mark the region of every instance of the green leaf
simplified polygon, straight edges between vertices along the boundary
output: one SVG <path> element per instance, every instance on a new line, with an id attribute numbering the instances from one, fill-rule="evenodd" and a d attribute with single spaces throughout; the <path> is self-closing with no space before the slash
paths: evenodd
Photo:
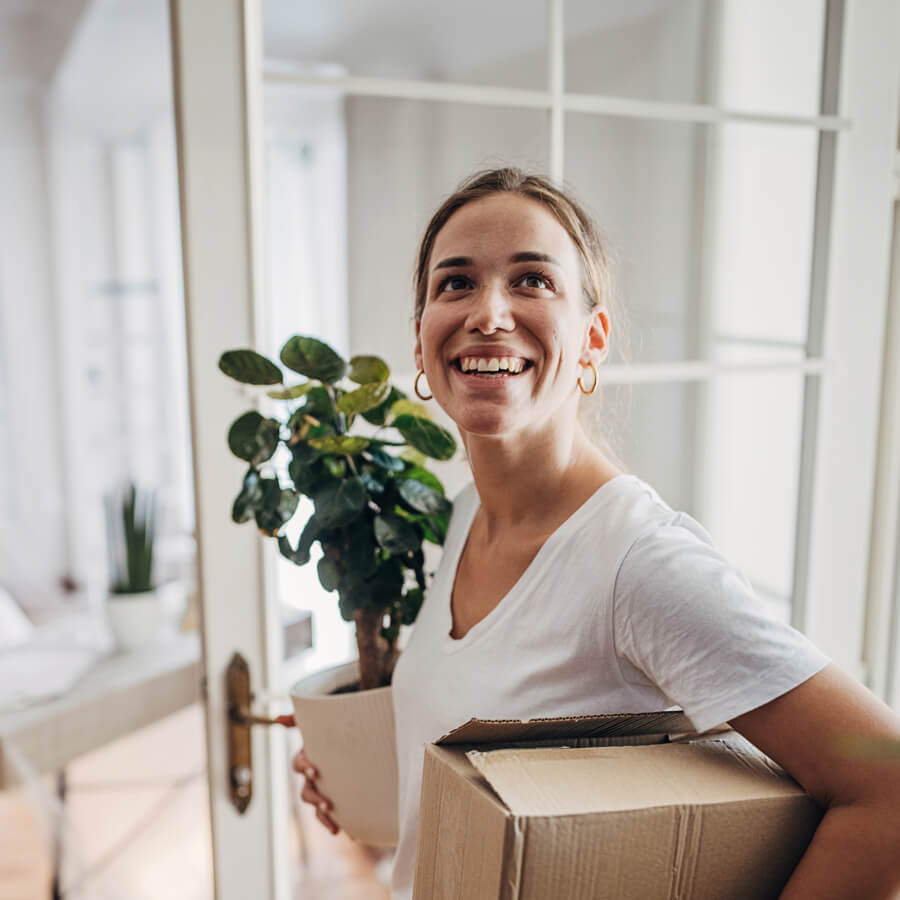
<path id="1" fill-rule="evenodd" d="M 376 476 L 375 471 L 372 467 L 365 467 L 360 473 L 360 478 L 370 495 L 379 496 L 385 491 L 385 484 Z"/>
<path id="2" fill-rule="evenodd" d="M 312 437 L 307 440 L 308 444 L 319 451 L 327 453 L 335 453 L 343 455 L 353 455 L 359 453 L 369 445 L 368 439 L 359 436 L 343 435 L 327 435 L 320 437 Z"/>
<path id="3" fill-rule="evenodd" d="M 350 379 L 359 384 L 365 384 L 373 382 L 386 382 L 390 375 L 390 370 L 387 364 L 379 357 L 370 355 L 359 355 L 351 357 L 350 368 L 348 375 Z"/>
<path id="4" fill-rule="evenodd" d="M 439 545 L 443 545 L 446 539 L 449 520 L 449 516 L 446 515 L 442 516 L 432 516 L 426 517 L 422 523 L 423 531 L 426 539 L 435 544 Z"/>
<path id="5" fill-rule="evenodd" d="M 407 591 L 400 602 L 401 624 L 406 625 L 412 625 L 414 622 L 421 608 L 424 598 L 424 591 L 420 588 L 414 588 Z"/>
<path id="6" fill-rule="evenodd" d="M 263 419 L 262 415 L 255 411 L 250 411 L 241 416 L 233 422 L 229 429 L 227 440 L 229 448 L 233 454 L 244 460 L 251 461 L 258 451 L 256 437 L 259 426 Z"/>
<path id="7" fill-rule="evenodd" d="M 436 424 L 428 420 L 408 415 L 399 415 L 392 424 L 414 448 L 428 456 L 440 460 L 449 460 L 456 451 L 456 442 L 450 433 Z"/>
<path id="8" fill-rule="evenodd" d="M 376 540 L 381 547 L 391 553 L 400 554 L 419 549 L 421 545 L 422 537 L 415 525 L 397 516 L 387 513 L 383 513 L 375 516 L 374 533 Z"/>
<path id="9" fill-rule="evenodd" d="M 388 471 L 397 472 L 403 471 L 405 467 L 404 462 L 399 458 L 376 447 L 369 449 L 367 454 L 376 465 Z"/>
<path id="10" fill-rule="evenodd" d="M 270 536 L 276 536 L 284 524 L 293 516 L 299 502 L 299 496 L 295 491 L 288 489 L 281 489 L 276 478 L 261 478 L 262 498 L 255 511 L 257 525 L 264 533 Z"/>
<path id="11" fill-rule="evenodd" d="M 334 591 L 338 586 L 340 578 L 340 573 L 337 564 L 328 555 L 323 555 L 318 562 L 317 569 L 319 580 L 323 588 L 327 591 Z"/>
<path id="12" fill-rule="evenodd" d="M 319 536 L 321 529 L 318 521 L 313 514 L 307 522 L 300 536 L 296 550 L 292 549 L 288 538 L 283 535 L 278 538 L 279 549 L 283 556 L 298 565 L 306 565 L 310 560 L 310 553 L 312 545 Z"/>
<path id="13" fill-rule="evenodd" d="M 271 390 L 266 392 L 267 396 L 276 399 L 284 400 L 295 399 L 305 396 L 316 384 L 312 380 L 304 383 L 288 387 L 283 390 Z"/>
<path id="14" fill-rule="evenodd" d="M 340 380 L 346 372 L 347 364 L 329 345 L 315 338 L 306 336 L 293 336 L 283 346 L 280 355 L 282 363 L 290 369 L 309 378 L 332 384 Z"/>
<path id="15" fill-rule="evenodd" d="M 227 350 L 221 355 L 218 363 L 220 370 L 230 377 L 242 383 L 258 385 L 279 384 L 284 380 L 281 370 L 266 357 L 250 349 Z"/>
<path id="16" fill-rule="evenodd" d="M 394 387 L 392 387 L 389 395 L 383 403 L 369 411 L 362 413 L 363 418 L 369 423 L 377 426 L 381 426 L 385 425 L 390 409 L 397 401 L 406 397 L 405 394 Z"/>
<path id="17" fill-rule="evenodd" d="M 413 464 L 416 468 L 423 468 L 427 461 L 425 455 L 411 447 L 408 447 L 399 453 L 400 459 L 402 459 Z"/>
<path id="18" fill-rule="evenodd" d="M 347 572 L 361 578 L 365 578 L 371 575 L 375 569 L 377 548 L 372 529 L 373 525 L 372 520 L 369 516 L 361 516 L 352 522 L 346 530 L 345 535 L 341 548 L 341 559 Z"/>
<path id="19" fill-rule="evenodd" d="M 404 479 L 418 481 L 426 485 L 439 493 L 444 494 L 444 488 L 437 476 L 420 465 L 413 465 L 406 469 L 402 477 Z"/>
<path id="20" fill-rule="evenodd" d="M 341 479 L 345 476 L 347 465 L 344 459 L 327 456 L 322 460 L 322 463 L 331 476 L 337 479 Z"/>
<path id="21" fill-rule="evenodd" d="M 337 402 L 337 410 L 349 416 L 370 411 L 384 402 L 390 394 L 391 388 L 390 384 L 386 382 L 375 382 L 364 384 L 355 390 L 343 394 Z"/>
<path id="22" fill-rule="evenodd" d="M 411 508 L 427 515 L 448 515 L 452 509 L 452 504 L 438 491 L 418 480 L 412 479 L 397 479 L 397 491 L 402 498 Z"/>
<path id="23" fill-rule="evenodd" d="M 357 609 L 365 607 L 369 601 L 371 592 L 365 582 L 353 579 L 352 581 L 342 580 L 339 590 L 339 609 L 341 616 L 345 621 L 350 622 L 354 621 L 354 613 Z"/>
<path id="24" fill-rule="evenodd" d="M 241 491 L 234 501 L 232 509 L 232 520 L 237 523 L 244 523 L 253 518 L 255 510 L 262 499 L 262 492 L 259 473 L 255 468 L 251 467 L 245 475 Z"/>
<path id="25" fill-rule="evenodd" d="M 306 442 L 301 441 L 291 446 L 292 459 L 288 466 L 288 473 L 298 491 L 305 494 L 310 494 L 315 487 L 319 486 L 321 479 L 320 475 L 321 469 L 318 464 L 321 458 L 319 451 L 309 446 Z"/>
<path id="26" fill-rule="evenodd" d="M 409 415 L 430 420 L 431 416 L 427 408 L 421 403 L 416 402 L 406 397 L 399 399 L 390 406 L 390 416 L 395 417 L 402 415 Z"/>
<path id="27" fill-rule="evenodd" d="M 270 458 L 273 454 L 278 444 L 280 433 L 280 425 L 276 419 L 264 418 L 256 411 L 251 411 L 244 414 L 234 421 L 229 430 L 227 439 L 229 448 L 233 454 L 255 465 Z"/>
<path id="28" fill-rule="evenodd" d="M 294 423 L 302 420 L 308 415 L 318 420 L 330 423 L 334 415 L 328 390 L 320 384 L 314 384 L 307 393 L 303 404 L 293 412 L 290 422 Z"/>
<path id="29" fill-rule="evenodd" d="M 315 506 L 315 515 L 322 527 L 327 529 L 336 528 L 351 522 L 368 503 L 368 494 L 361 480 L 357 476 L 343 480 L 327 484 L 321 489 L 316 491 L 313 498 Z"/>
<path id="30" fill-rule="evenodd" d="M 402 563 L 395 556 L 381 562 L 369 582 L 372 593 L 372 601 L 377 605 L 387 608 L 392 606 L 401 596 L 404 583 L 404 575 Z"/>

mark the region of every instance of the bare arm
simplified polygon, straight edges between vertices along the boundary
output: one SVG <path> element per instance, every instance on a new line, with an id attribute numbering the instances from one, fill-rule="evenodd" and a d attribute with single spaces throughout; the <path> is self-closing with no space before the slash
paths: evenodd
<path id="1" fill-rule="evenodd" d="M 900 893 L 900 761 L 848 750 L 848 741 L 900 741 L 900 718 L 888 707 L 835 665 L 831 665 L 783 696 L 732 720 L 731 725 L 789 772 L 826 812 L 812 841 L 782 894 L 783 900 L 830 900 L 899 897 Z"/>

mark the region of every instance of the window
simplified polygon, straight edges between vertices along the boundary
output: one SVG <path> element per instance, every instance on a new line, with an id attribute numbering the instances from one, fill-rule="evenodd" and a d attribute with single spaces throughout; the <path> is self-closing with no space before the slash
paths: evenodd
<path id="1" fill-rule="evenodd" d="M 588 414 L 598 429 L 616 435 L 626 465 L 655 486 L 669 503 L 695 514 L 783 619 L 792 618 L 799 499 L 811 474 L 802 462 L 805 382 L 821 374 L 823 362 L 809 354 L 808 335 L 820 135 L 846 124 L 820 115 L 825 3 L 813 0 L 785 9 L 773 2 L 760 5 L 648 2 L 616 6 L 579 0 L 454 6 L 452 13 L 400 2 L 319 4 L 265 2 L 267 85 L 342 92 L 346 125 L 347 270 L 350 350 L 381 353 L 397 373 L 412 374 L 410 277 L 416 241 L 430 212 L 461 178 L 477 168 L 508 163 L 551 173 L 571 185 L 607 233 L 617 259 L 617 280 L 626 322 L 604 374 L 608 389 Z"/>

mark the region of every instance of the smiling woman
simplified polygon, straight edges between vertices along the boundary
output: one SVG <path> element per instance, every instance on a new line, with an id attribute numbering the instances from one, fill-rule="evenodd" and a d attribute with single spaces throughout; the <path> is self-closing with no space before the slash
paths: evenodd
<path id="1" fill-rule="evenodd" d="M 589 439 L 578 419 L 579 397 L 597 387 L 614 327 L 606 255 L 589 218 L 572 198 L 541 177 L 503 168 L 474 176 L 444 203 L 428 226 L 419 251 L 416 279 L 416 364 L 428 380 L 434 399 L 458 427 L 474 479 L 456 498 L 443 557 L 393 680 L 397 748 L 400 834 L 393 875 L 394 897 L 411 897 L 424 746 L 473 716 L 489 719 L 652 711 L 679 705 L 700 731 L 728 721 L 788 770 L 826 811 L 820 828 L 783 896 L 855 896 L 887 896 L 900 886 L 900 868 L 891 849 L 900 838 L 900 776 L 871 761 L 843 756 L 839 737 L 900 738 L 900 719 L 840 670 L 799 632 L 770 618 L 743 573 L 717 551 L 708 532 L 691 515 L 673 510 L 656 491 Z M 312 774 L 303 794 L 332 829 Z M 852 866 L 833 851 L 858 833 Z M 307 774 L 312 763 L 301 755 L 295 764 Z M 867 881 L 860 893 L 859 869 Z"/>

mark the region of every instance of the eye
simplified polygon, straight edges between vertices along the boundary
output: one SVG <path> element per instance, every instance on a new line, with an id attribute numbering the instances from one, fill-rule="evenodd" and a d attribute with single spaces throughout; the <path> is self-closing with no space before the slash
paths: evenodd
<path id="1" fill-rule="evenodd" d="M 455 291 L 464 290 L 472 284 L 467 277 L 460 275 L 450 275 L 438 284 L 437 293 L 442 293 L 446 291 Z"/>
<path id="2" fill-rule="evenodd" d="M 540 290 L 553 290 L 553 285 L 548 276 L 540 272 L 528 272 L 518 278 L 516 283 L 528 288 Z"/>

